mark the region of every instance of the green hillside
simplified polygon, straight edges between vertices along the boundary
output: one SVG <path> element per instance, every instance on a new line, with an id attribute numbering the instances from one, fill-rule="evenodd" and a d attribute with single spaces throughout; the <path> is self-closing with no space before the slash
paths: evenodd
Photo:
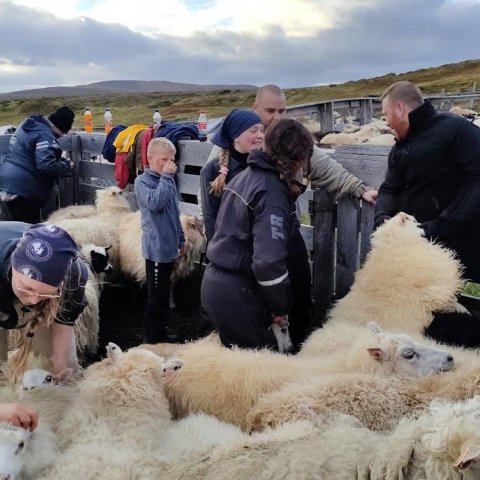
<path id="1" fill-rule="evenodd" d="M 16 125 L 25 117 L 33 113 L 48 113 L 62 105 L 69 105 L 77 113 L 74 128 L 81 128 L 83 124 L 82 112 L 87 105 L 92 110 L 94 126 L 102 127 L 104 108 L 108 106 L 113 114 L 114 124 L 150 123 L 154 108 L 160 108 L 163 119 L 176 120 L 195 120 L 200 110 L 204 109 L 210 118 L 222 116 L 235 107 L 250 107 L 254 99 L 255 92 L 223 90 L 214 92 L 196 93 L 133 93 L 71 97 L 44 97 L 35 99 L 7 100 L 0 101 L 0 125 L 11 124 Z M 324 100 L 372 95 L 377 97 L 389 85 L 395 81 L 406 80 L 414 82 L 427 94 L 439 93 L 443 91 L 450 93 L 470 91 L 475 83 L 480 91 L 480 59 L 398 74 L 392 73 L 379 77 L 326 86 L 288 89 L 285 90 L 289 105 L 315 102 Z"/>

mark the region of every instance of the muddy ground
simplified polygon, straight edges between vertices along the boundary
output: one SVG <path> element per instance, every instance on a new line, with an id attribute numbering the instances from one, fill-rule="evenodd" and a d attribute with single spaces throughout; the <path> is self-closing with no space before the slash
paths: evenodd
<path id="1" fill-rule="evenodd" d="M 100 303 L 100 323 L 99 346 L 98 354 L 94 357 L 88 358 L 87 363 L 98 360 L 105 356 L 105 347 L 108 342 L 113 342 L 119 345 L 123 350 L 143 343 L 143 333 L 142 326 L 146 296 L 145 291 L 133 283 L 129 283 L 125 279 L 117 278 L 106 284 L 102 292 Z M 201 276 L 199 271 L 195 271 L 191 276 L 178 282 L 174 289 L 174 296 L 176 308 L 172 310 L 172 320 L 168 327 L 169 341 L 182 343 L 189 340 L 194 340 L 206 335 L 210 332 L 202 323 L 200 311 L 200 294 Z"/>

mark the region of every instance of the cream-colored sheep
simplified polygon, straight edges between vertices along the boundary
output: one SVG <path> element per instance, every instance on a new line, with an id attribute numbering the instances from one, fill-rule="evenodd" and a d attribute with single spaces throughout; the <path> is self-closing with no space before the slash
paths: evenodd
<path id="1" fill-rule="evenodd" d="M 462 291 L 461 265 L 452 252 L 441 245 L 428 240 L 422 236 L 422 232 L 414 218 L 404 213 L 399 213 L 375 231 L 372 237 L 372 249 L 362 267 L 356 272 L 354 282 L 348 294 L 337 302 L 329 313 L 330 322 L 345 322 L 363 325 L 370 321 L 375 321 L 383 328 L 390 330 L 398 330 L 421 333 L 429 325 L 433 318 L 433 312 L 444 311 L 454 311 L 460 308 L 455 298 Z"/>
<path id="2" fill-rule="evenodd" d="M 316 375 L 338 372 L 366 372 L 384 375 L 393 373 L 411 375 L 428 375 L 453 368 L 453 360 L 449 353 L 435 348 L 427 349 L 401 335 L 365 332 L 354 326 L 350 330 L 351 346 L 337 349 L 335 354 L 319 355 L 315 357 L 285 356 L 265 350 L 257 351 L 225 348 L 210 338 L 184 346 L 175 354 L 187 364 L 166 386 L 165 391 L 174 415 L 181 417 L 193 412 L 202 412 L 217 416 L 221 420 L 236 424 L 243 429 L 248 429 L 247 414 L 261 395 L 278 390 L 287 384 L 305 381 Z M 338 334 L 345 335 L 345 329 Z M 344 342 L 344 336 L 338 342 Z"/>
<path id="3" fill-rule="evenodd" d="M 105 215 L 114 217 L 117 214 L 123 214 L 131 211 L 130 205 L 124 195 L 123 190 L 116 186 L 112 186 L 104 189 L 97 189 L 96 194 L 95 205 L 77 205 L 65 207 L 53 212 L 48 218 L 49 223 L 54 223 L 58 220 L 73 219 L 91 217 L 95 215 Z"/>
<path id="4" fill-rule="evenodd" d="M 145 260 L 142 255 L 142 250 L 141 243 L 142 239 L 141 220 L 141 213 L 138 211 L 125 216 L 118 228 L 119 241 L 120 269 L 124 274 L 142 285 L 146 282 L 145 264 Z M 202 221 L 189 215 L 181 215 L 180 219 L 184 233 L 185 239 L 185 255 L 176 260 L 174 266 L 171 277 L 171 291 L 170 306 L 174 308 L 173 295 L 173 288 L 176 281 L 187 276 L 193 271 L 195 258 L 205 247 L 204 227 Z"/>
<path id="5" fill-rule="evenodd" d="M 132 213 L 130 205 L 118 187 L 111 187 L 97 192 L 96 214 L 92 216 L 81 218 L 58 218 L 53 222 L 49 218 L 49 223 L 54 223 L 64 229 L 72 236 L 79 246 L 87 244 L 91 244 L 107 246 L 111 246 L 109 253 L 113 267 L 117 270 L 119 263 L 119 250 L 118 227 L 128 215 Z"/>
<path id="6" fill-rule="evenodd" d="M 456 114 L 457 115 L 462 116 L 470 120 L 473 120 L 479 117 L 479 113 L 473 110 L 464 108 L 458 106 L 454 106 L 450 109 L 450 113 Z"/>
<path id="7" fill-rule="evenodd" d="M 375 430 L 389 430 L 403 415 L 416 413 L 423 409 L 436 397 L 451 401 L 462 401 L 480 393 L 480 361 L 477 352 L 457 347 L 448 347 L 455 360 L 455 368 L 440 374 L 414 377 L 402 375 L 389 377 L 380 379 L 371 375 L 352 375 L 320 376 L 286 385 L 278 391 L 262 395 L 247 416 L 248 428 L 256 430 L 299 419 L 298 404 L 309 404 L 315 411 L 322 413 L 326 407 L 353 415 L 358 418 L 367 426 Z M 334 350 L 348 347 L 350 340 L 347 335 L 332 338 L 336 328 L 329 329 L 328 323 L 323 336 L 315 334 L 312 342 L 307 341 L 306 350 L 300 352 L 312 361 L 317 360 L 316 351 L 335 357 Z M 423 339 L 427 345 L 438 346 L 434 341 Z M 415 362 L 420 352 L 416 352 L 410 361 Z M 409 351 L 402 351 L 409 356 Z"/>
<path id="8" fill-rule="evenodd" d="M 61 420 L 58 432 L 62 455 L 54 465 L 45 475 L 45 479 L 71 479 L 152 478 L 161 477 L 161 472 L 169 462 L 193 452 L 204 451 L 215 445 L 251 442 L 250 437 L 237 428 L 205 415 L 193 415 L 179 422 L 173 422 L 170 418 L 167 402 L 163 393 L 163 383 L 176 374 L 182 362 L 175 360 L 165 361 L 151 352 L 139 349 L 122 352 L 115 344 L 109 344 L 109 357 L 85 370 L 85 377 L 78 385 L 78 393 Z M 314 429 L 311 422 L 303 422 L 283 427 L 277 432 L 272 432 L 271 437 L 276 439 L 309 435 Z M 152 459 L 157 469 L 155 475 L 148 476 Z M 139 470 L 138 477 L 129 475 L 135 469 Z"/>
<path id="9" fill-rule="evenodd" d="M 216 447 L 206 455 L 196 455 L 175 463 L 161 473 L 162 480 L 170 480 L 184 478 L 200 478 L 207 480 L 258 478 L 263 480 L 296 479 L 342 480 L 349 479 L 374 480 L 472 480 L 480 478 L 480 399 L 476 398 L 456 404 L 434 402 L 427 411 L 418 418 L 404 419 L 390 435 L 372 432 L 348 416 L 342 416 L 333 412 L 320 415 L 318 430 L 308 436 L 289 441 L 268 441 L 246 448 L 240 445 L 227 448 Z"/>

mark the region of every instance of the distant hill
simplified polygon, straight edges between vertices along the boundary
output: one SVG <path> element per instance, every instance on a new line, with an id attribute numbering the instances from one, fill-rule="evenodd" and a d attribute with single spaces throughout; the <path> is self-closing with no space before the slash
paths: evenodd
<path id="1" fill-rule="evenodd" d="M 148 93 L 159 92 L 163 93 L 186 92 L 207 92 L 223 90 L 237 90 L 241 91 L 252 90 L 259 88 L 253 85 L 203 85 L 177 82 L 161 81 L 118 80 L 117 80 L 103 81 L 85 85 L 69 86 L 61 86 L 24 90 L 5 93 L 0 94 L 0 99 L 6 100 L 23 99 L 46 97 L 68 97 L 105 94 L 132 93 Z"/>
<path id="2" fill-rule="evenodd" d="M 223 116 L 235 107 L 250 108 L 255 98 L 256 87 L 252 85 L 199 85 L 171 82 L 109 81 L 74 87 L 57 87 L 0 94 L 0 125 L 18 125 L 25 117 L 34 113 L 48 113 L 62 105 L 69 105 L 76 113 L 74 128 L 83 128 L 83 111 L 87 105 L 92 113 L 95 127 L 102 127 L 105 107 L 109 107 L 113 115 L 114 124 L 130 125 L 135 123 L 150 124 L 155 107 L 160 108 L 163 119 L 178 121 L 196 121 L 201 110 L 205 110 L 209 119 Z M 320 102 L 325 100 L 369 96 L 379 96 L 389 84 L 401 80 L 408 80 L 418 85 L 424 94 L 469 92 L 473 89 L 480 90 L 480 59 L 475 59 L 402 73 L 388 73 L 383 76 L 321 86 L 284 89 L 288 105 Z M 480 110 L 480 101 L 472 105 L 461 105 Z M 24 95 L 20 99 L 14 95 Z"/>

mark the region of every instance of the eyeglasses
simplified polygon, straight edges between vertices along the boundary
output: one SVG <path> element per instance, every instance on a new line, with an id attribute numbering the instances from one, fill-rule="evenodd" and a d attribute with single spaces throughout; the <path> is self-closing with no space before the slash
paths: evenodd
<path id="1" fill-rule="evenodd" d="M 29 290 L 24 289 L 16 285 L 16 288 L 18 291 L 28 295 L 29 296 L 33 296 L 43 298 L 49 298 L 51 299 L 56 298 L 60 298 L 61 296 L 61 291 L 59 290 L 58 289 L 56 294 L 40 294 L 36 292 Z"/>

